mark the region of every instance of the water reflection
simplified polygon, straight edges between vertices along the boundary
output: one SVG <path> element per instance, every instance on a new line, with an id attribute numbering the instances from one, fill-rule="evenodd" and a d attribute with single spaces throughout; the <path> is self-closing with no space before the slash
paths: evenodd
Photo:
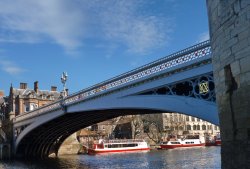
<path id="1" fill-rule="evenodd" d="M 183 169 L 198 168 L 196 169 L 205 168 L 214 168 L 212 169 L 220 168 L 221 163 L 220 152 L 220 147 L 203 147 L 201 148 L 190 148 L 167 150 L 153 150 L 149 152 L 145 153 L 121 153 L 111 154 L 95 155 L 91 156 L 87 155 L 78 155 L 62 156 L 58 158 L 51 158 L 46 160 L 30 161 L 6 161 L 0 163 L 0 168 L 5 169 L 111 169 L 129 169 L 127 168 L 148 169 Z"/>

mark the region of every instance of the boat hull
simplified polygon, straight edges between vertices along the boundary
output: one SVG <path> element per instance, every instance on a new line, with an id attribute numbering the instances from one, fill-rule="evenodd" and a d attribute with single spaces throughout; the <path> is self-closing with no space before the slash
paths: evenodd
<path id="1" fill-rule="evenodd" d="M 216 140 L 215 143 L 216 146 L 221 146 L 221 140 Z"/>
<path id="2" fill-rule="evenodd" d="M 107 149 L 90 149 L 92 148 L 88 149 L 88 154 L 93 154 L 91 155 L 95 154 L 110 153 L 114 153 L 127 152 L 131 152 L 144 151 L 148 151 L 151 149 L 149 148 L 143 148 L 127 149 L 111 149 L 113 150 Z"/>
<path id="3" fill-rule="evenodd" d="M 161 149 L 172 149 L 176 148 L 189 147 L 198 147 L 205 146 L 205 144 L 201 143 L 203 144 L 184 144 L 172 145 L 168 145 L 166 144 L 160 145 Z"/>
<path id="4" fill-rule="evenodd" d="M 221 140 L 217 140 L 214 142 L 207 142 L 206 141 L 205 146 L 221 146 Z"/>

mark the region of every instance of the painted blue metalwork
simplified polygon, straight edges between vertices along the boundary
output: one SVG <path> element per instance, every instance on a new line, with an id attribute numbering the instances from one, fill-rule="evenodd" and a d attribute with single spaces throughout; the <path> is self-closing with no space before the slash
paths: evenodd
<path id="1" fill-rule="evenodd" d="M 176 112 L 196 117 L 210 122 L 219 125 L 218 117 L 218 113 L 215 101 L 215 94 L 213 82 L 211 59 L 211 48 L 208 40 L 202 43 L 186 49 L 151 63 L 83 90 L 73 94 L 61 100 L 21 115 L 17 116 L 14 120 L 14 130 L 16 134 L 15 139 L 15 149 L 32 132 L 42 126 L 49 128 L 53 128 L 53 126 L 45 126 L 49 123 L 53 124 L 55 119 L 62 118 L 67 115 L 80 114 L 79 116 L 86 118 L 94 114 L 94 117 L 89 118 L 90 121 L 84 121 L 88 126 L 98 120 L 116 116 L 129 114 L 133 111 L 136 114 L 143 114 L 145 111 L 153 113 Z M 58 137 L 62 139 L 68 135 L 63 135 L 65 131 L 58 128 L 55 136 L 50 134 L 44 142 L 50 142 L 51 136 L 57 143 L 58 139 L 53 137 Z M 72 120 L 72 124 L 68 124 L 71 128 L 64 127 L 70 133 L 83 125 Z M 107 112 L 104 114 L 95 114 L 95 112 Z M 123 110 L 127 110 L 126 112 L 118 113 Z M 117 115 L 114 111 L 118 111 Z M 62 126 L 58 121 L 58 125 Z M 33 145 L 31 145 L 30 152 Z M 50 149 L 47 147 L 44 149 Z"/>
<path id="2" fill-rule="evenodd" d="M 167 70 L 169 71 L 173 69 L 177 69 L 180 67 L 184 67 L 188 64 L 193 64 L 191 63 L 199 62 L 202 60 L 210 58 L 211 51 L 211 47 L 209 45 L 209 41 L 206 41 L 199 44 L 186 49 L 151 63 L 134 70 L 121 75 L 101 83 L 94 86 L 81 91 L 75 94 L 73 94 L 65 98 L 65 102 L 68 106 L 71 103 L 80 102 L 101 93 L 105 91 L 109 91 L 114 90 L 125 85 L 138 82 L 138 80 L 142 80 L 146 78 L 149 78 L 156 74 L 163 73 Z M 13 121 L 18 121 L 45 113 L 53 110 L 51 109 L 56 109 L 60 107 L 60 101 L 51 104 L 43 107 L 36 110 L 30 111 L 31 112 L 16 117 Z"/>

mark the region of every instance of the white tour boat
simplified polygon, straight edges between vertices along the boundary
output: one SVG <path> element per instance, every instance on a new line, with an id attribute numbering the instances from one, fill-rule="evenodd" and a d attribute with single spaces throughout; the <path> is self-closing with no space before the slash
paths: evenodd
<path id="1" fill-rule="evenodd" d="M 205 141 L 204 139 L 200 139 L 199 136 L 187 136 L 186 138 L 178 139 L 171 139 L 165 142 L 163 142 L 160 144 L 160 148 L 163 149 L 169 149 L 185 147 L 192 147 L 205 146 Z"/>
<path id="2" fill-rule="evenodd" d="M 120 152 L 139 151 L 146 151 L 150 150 L 150 149 L 145 141 L 141 139 L 128 139 L 110 140 L 106 140 L 100 139 L 98 143 L 94 143 L 91 148 L 88 148 L 88 154 L 96 154 L 103 153 Z"/>

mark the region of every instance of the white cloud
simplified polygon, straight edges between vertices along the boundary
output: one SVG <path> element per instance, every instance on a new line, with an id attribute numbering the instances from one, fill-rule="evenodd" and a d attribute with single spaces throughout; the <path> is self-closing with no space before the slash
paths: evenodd
<path id="1" fill-rule="evenodd" d="M 197 41 L 199 43 L 210 39 L 209 34 L 209 32 L 205 32 L 201 34 L 200 34 Z"/>
<path id="2" fill-rule="evenodd" d="M 143 53 L 164 46 L 168 41 L 168 34 L 171 30 L 170 21 L 165 17 L 155 16 L 144 11 L 144 6 L 154 2 L 147 2 L 140 0 L 135 1 L 133 0 L 111 0 L 107 1 L 99 0 L 35 0 L 11 0 L 13 1 L 0 0 L 0 42 L 23 43 L 31 43 L 50 42 L 58 44 L 64 47 L 68 53 L 72 53 L 86 42 L 88 38 L 100 38 L 108 44 L 117 44 L 124 45 L 128 51 L 136 53 Z"/>
<path id="3" fill-rule="evenodd" d="M 83 16 L 80 10 L 75 3 L 66 3 L 69 1 L 63 0 L 44 0 L 40 1 L 26 0 L 16 0 L 10 1 L 0 0 L 0 41 L 3 42 L 18 42 L 16 43 L 25 42 L 32 43 L 44 41 L 51 40 L 56 43 L 63 46 L 67 50 L 71 50 L 76 48 L 80 46 L 81 42 L 80 38 L 84 35 L 84 28 L 82 27 L 84 20 Z"/>
<path id="4" fill-rule="evenodd" d="M 0 61 L 0 65 L 1 69 L 11 75 L 17 75 L 25 71 L 26 71 L 26 70 L 16 65 L 15 63 L 5 59 L 1 58 Z"/>
<path id="5" fill-rule="evenodd" d="M 136 53 L 144 53 L 150 50 L 155 49 L 161 47 L 167 43 L 169 39 L 168 38 L 168 33 L 171 31 L 170 20 L 162 17 L 157 17 L 153 15 L 145 15 L 144 12 L 140 8 L 147 2 L 139 1 L 135 1 L 121 0 L 119 1 L 109 1 L 110 3 L 103 4 L 102 9 L 108 9 L 108 6 L 113 6 L 109 10 L 105 10 L 100 13 L 99 14 L 103 17 L 102 21 L 103 27 L 105 33 L 105 37 L 113 41 L 122 43 L 128 47 L 128 51 Z"/>

